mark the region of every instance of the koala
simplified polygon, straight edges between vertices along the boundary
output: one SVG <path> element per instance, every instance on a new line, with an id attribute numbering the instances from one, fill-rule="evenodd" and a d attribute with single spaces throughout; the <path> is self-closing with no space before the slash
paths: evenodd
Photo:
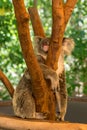
<path id="1" fill-rule="evenodd" d="M 45 66 L 45 61 L 47 57 L 49 46 L 49 44 L 50 38 L 45 38 L 37 36 L 35 38 L 35 45 L 34 50 L 38 61 L 42 70 L 44 77 L 46 80 L 50 80 L 51 85 L 51 89 L 53 90 L 55 94 L 57 107 L 58 109 L 56 111 L 58 118 L 58 120 L 64 120 L 64 117 L 66 113 L 67 103 L 67 93 L 65 77 L 64 62 L 64 56 L 66 55 L 70 55 L 71 52 L 74 48 L 74 41 L 72 39 L 68 38 L 63 38 L 62 46 L 62 50 L 59 58 L 58 65 L 58 69 L 55 71 L 47 66 L 46 64 Z M 47 117 L 42 113 L 37 113 L 36 110 L 35 105 L 35 101 L 32 92 L 32 85 L 31 78 L 29 74 L 28 70 L 27 68 L 19 83 L 16 89 L 15 90 L 13 97 L 13 107 L 15 115 L 22 118 L 31 118 L 44 119 Z"/>
<path id="2" fill-rule="evenodd" d="M 45 60 L 46 60 L 49 47 L 49 44 L 50 38 L 45 38 L 37 36 L 36 35 L 34 39 L 35 45 L 34 47 L 35 53 L 39 62 L 45 64 Z"/>
<path id="3" fill-rule="evenodd" d="M 65 113 L 66 115 L 67 103 L 67 92 L 66 83 L 65 76 L 64 61 L 64 56 L 68 55 L 66 56 L 70 55 L 74 48 L 75 44 L 73 40 L 74 39 L 68 38 L 63 38 L 62 45 L 62 50 L 59 57 L 58 64 L 58 69 L 55 71 L 57 75 L 57 79 L 59 80 L 54 80 L 53 83 L 55 85 L 51 85 L 51 88 L 55 93 L 56 100 L 57 106 L 58 109 L 56 110 L 58 114 L 57 113 L 58 119 L 59 120 L 64 121 Z M 35 43 L 37 43 L 35 47 L 36 51 L 35 51 L 37 55 L 37 57 L 39 61 L 40 62 L 44 64 L 47 57 L 47 55 L 49 47 L 50 38 L 44 38 L 37 36 L 35 38 Z M 49 77 L 53 79 L 54 76 L 52 74 L 52 77 L 49 73 Z M 50 68 L 47 67 L 47 72 Z M 57 82 L 59 83 L 56 83 Z"/>
<path id="4" fill-rule="evenodd" d="M 28 70 L 27 68 L 19 83 L 16 88 L 14 92 L 13 99 L 13 107 L 15 115 L 22 118 L 33 118 L 40 119 L 44 119 L 47 117 L 42 113 L 37 113 L 36 111 L 35 102 L 32 92 L 32 85 L 31 78 L 29 74 Z M 44 46 L 42 43 L 39 47 L 38 44 L 39 43 L 35 43 L 37 44 L 37 47 L 36 56 L 42 70 L 44 78 L 45 79 L 50 81 L 51 87 L 52 89 L 55 85 L 56 89 L 58 85 L 58 78 L 57 74 L 54 70 L 50 68 L 46 65 L 44 63 L 45 58 L 47 54 L 44 53 L 47 53 L 48 49 L 48 45 L 49 44 L 46 39 L 46 43 L 47 42 L 45 45 L 45 41 L 43 38 L 42 42 L 43 40 Z"/>

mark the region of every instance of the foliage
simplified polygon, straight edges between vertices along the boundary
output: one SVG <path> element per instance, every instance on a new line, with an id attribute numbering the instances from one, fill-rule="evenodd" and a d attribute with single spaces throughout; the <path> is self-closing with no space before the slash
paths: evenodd
<path id="1" fill-rule="evenodd" d="M 75 49 L 72 55 L 67 58 L 66 58 L 65 62 L 66 72 L 66 76 L 67 84 L 69 95 L 72 95 L 74 90 L 75 90 L 76 86 L 81 87 L 82 83 L 84 87 L 84 93 L 87 94 L 87 80 L 86 82 L 87 76 L 87 43 L 86 45 L 87 37 L 87 27 L 86 29 L 87 20 L 86 16 L 87 8 L 86 9 L 87 4 L 86 0 L 81 0 L 83 1 L 78 1 L 71 18 L 67 26 L 67 28 L 65 32 L 65 36 L 70 37 L 74 39 L 76 44 L 75 47 Z M 24 70 L 26 67 L 21 51 L 21 49 L 19 43 L 16 25 L 16 22 L 13 10 L 13 8 L 11 0 L 3 0 L 1 1 L 0 2 L 0 62 L 0 68 L 6 75 L 9 79 L 15 88 L 16 84 L 17 85 L 21 75 L 22 75 Z M 41 19 L 47 36 L 50 36 L 51 32 L 52 21 L 51 16 L 52 18 L 51 7 L 51 1 L 42 0 L 38 0 L 38 8 Z M 0 81 L 0 99 L 5 99 L 9 98 L 7 93 L 5 92 L 8 90 L 4 90 L 5 88 Z M 26 7 L 32 6 L 33 5 L 33 1 L 31 0 L 25 0 Z M 33 33 L 31 30 L 31 35 L 32 37 Z"/>
<path id="2" fill-rule="evenodd" d="M 69 63 L 69 60 L 67 61 L 69 64 L 71 69 L 68 71 L 67 72 L 67 82 L 69 83 L 68 88 L 70 94 L 71 92 L 71 95 L 76 86 L 80 88 L 82 86 L 84 87 L 83 90 L 86 95 L 87 93 L 87 65 L 87 43 L 86 45 L 87 39 L 87 26 L 86 28 L 87 21 L 87 17 L 86 19 L 87 15 L 86 13 L 87 9 L 86 10 L 87 2 L 86 4 L 85 0 L 82 1 L 78 1 L 78 3 L 75 8 L 70 21 L 67 28 L 65 35 L 69 37 L 74 38 L 76 45 L 75 44 L 75 49 L 73 53 L 73 57 L 71 58 L 72 62 Z M 71 86 L 72 84 L 72 88 Z"/>

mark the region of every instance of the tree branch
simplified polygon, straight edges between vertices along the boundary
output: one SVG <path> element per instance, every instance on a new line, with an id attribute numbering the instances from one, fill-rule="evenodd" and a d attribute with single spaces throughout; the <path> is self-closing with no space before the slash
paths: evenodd
<path id="1" fill-rule="evenodd" d="M 62 41 L 65 27 L 64 20 L 63 4 L 62 0 L 52 0 L 52 15 L 53 19 L 52 30 L 52 34 L 50 44 L 50 46 L 47 59 L 46 64 L 51 67 L 55 70 L 57 69 L 58 65 L 58 60 L 61 50 Z"/>
<path id="2" fill-rule="evenodd" d="M 50 46 L 47 59 L 46 64 L 55 70 L 56 70 L 58 66 L 57 67 L 58 60 L 61 50 L 62 41 L 66 25 L 71 15 L 75 5 L 77 2 L 77 0 L 72 0 L 74 1 L 68 0 L 67 1 L 65 5 L 64 6 L 64 2 L 61 0 L 52 0 L 52 15 L 53 19 L 52 32 L 50 44 Z"/>
<path id="3" fill-rule="evenodd" d="M 43 27 L 39 16 L 37 8 L 33 7 L 32 7 L 28 9 L 30 16 L 31 21 L 34 32 L 34 35 L 37 36 L 45 37 L 45 35 Z"/>
<path id="4" fill-rule="evenodd" d="M 67 0 L 66 5 L 65 3 L 64 8 L 65 20 L 65 25 L 66 25 L 73 11 L 76 4 L 78 0 L 74 0 L 70 1 L 72 0 Z"/>
<path id="5" fill-rule="evenodd" d="M 2 71 L 0 69 L 0 79 L 6 87 L 11 97 L 13 97 L 14 89 L 12 85 L 8 79 Z"/>

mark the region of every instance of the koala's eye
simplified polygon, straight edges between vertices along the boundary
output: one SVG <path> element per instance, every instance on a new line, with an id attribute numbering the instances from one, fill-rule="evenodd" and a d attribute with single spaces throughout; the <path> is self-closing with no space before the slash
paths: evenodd
<path id="1" fill-rule="evenodd" d="M 44 45 L 47 45 L 47 42 L 44 42 Z"/>

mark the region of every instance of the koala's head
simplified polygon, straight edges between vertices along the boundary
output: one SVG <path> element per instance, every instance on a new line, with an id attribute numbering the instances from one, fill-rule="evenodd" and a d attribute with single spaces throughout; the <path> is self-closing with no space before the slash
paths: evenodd
<path id="1" fill-rule="evenodd" d="M 37 52 L 35 53 L 39 53 L 45 56 L 47 56 L 48 51 L 49 47 L 50 38 L 49 37 L 45 38 L 39 36 L 35 36 L 35 40 L 33 41 L 35 41 L 35 45 L 34 50 Z M 64 54 L 66 55 L 70 55 L 74 48 L 75 44 L 73 39 L 69 38 L 63 38 L 62 46 Z"/>
<path id="2" fill-rule="evenodd" d="M 50 38 L 44 38 L 39 36 L 35 36 L 35 41 L 34 39 L 35 43 L 35 50 L 39 53 L 47 55 L 49 47 L 49 44 Z"/>
<path id="3" fill-rule="evenodd" d="M 69 38 L 63 38 L 63 43 L 62 41 L 63 46 L 63 50 L 65 55 L 70 55 L 74 48 L 75 44 L 73 39 Z"/>

